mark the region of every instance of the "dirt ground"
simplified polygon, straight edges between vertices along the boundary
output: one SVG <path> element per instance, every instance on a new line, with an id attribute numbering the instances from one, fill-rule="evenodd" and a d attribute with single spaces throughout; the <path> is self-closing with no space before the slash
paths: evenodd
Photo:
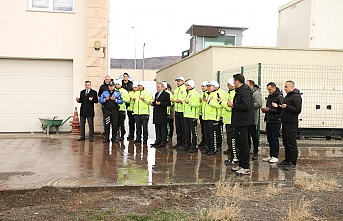
<path id="1" fill-rule="evenodd" d="M 253 185 L 242 182 L 234 175 L 228 179 L 214 185 L 171 186 L 164 188 L 150 188 L 144 187 L 140 189 L 124 190 L 117 189 L 98 191 L 73 191 L 51 187 L 46 187 L 33 191 L 29 191 L 23 194 L 16 193 L 8 194 L 0 193 L 0 220 L 121 220 L 125 221 L 134 220 L 138 221 L 151 220 L 287 220 L 343 220 L 343 192 L 342 188 L 343 180 L 343 158 L 324 158 L 330 165 L 330 169 L 327 168 L 328 163 L 322 164 L 323 159 L 311 159 L 310 163 L 300 169 L 315 176 L 282 183 L 272 183 L 265 185 Z"/>

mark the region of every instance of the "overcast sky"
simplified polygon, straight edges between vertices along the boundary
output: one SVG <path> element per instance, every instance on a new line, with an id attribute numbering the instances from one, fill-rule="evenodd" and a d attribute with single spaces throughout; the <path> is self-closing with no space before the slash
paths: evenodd
<path id="1" fill-rule="evenodd" d="M 135 41 L 136 43 L 136 53 L 137 59 L 141 59 L 143 55 L 143 43 L 146 43 L 145 50 L 145 57 L 174 56 L 181 56 L 182 51 L 189 49 L 189 43 L 190 35 L 184 34 L 192 24 L 241 27 L 250 28 L 243 33 L 243 46 L 276 46 L 278 14 L 278 8 L 291 0 L 212 0 L 206 1 L 200 0 L 196 1 L 192 0 L 133 0 L 117 1 L 111 0 L 110 21 L 111 19 L 110 31 L 111 35 L 110 40 L 110 56 L 113 58 L 135 58 Z"/>

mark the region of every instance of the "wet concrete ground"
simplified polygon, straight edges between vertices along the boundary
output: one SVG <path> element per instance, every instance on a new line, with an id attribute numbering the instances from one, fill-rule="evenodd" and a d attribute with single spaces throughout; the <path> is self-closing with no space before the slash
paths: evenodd
<path id="1" fill-rule="evenodd" d="M 0 137 L 0 191 L 10 190 L 39 188 L 43 186 L 70 187 L 82 187 L 132 185 L 152 185 L 175 184 L 210 183 L 233 176 L 231 168 L 223 163 L 227 156 L 219 153 L 213 156 L 204 155 L 199 151 L 195 153 L 188 153 L 177 150 L 171 148 L 172 144 L 168 144 L 166 148 L 154 148 L 149 145 L 154 142 L 150 138 L 147 145 L 135 144 L 126 140 L 118 144 L 112 143 L 103 144 L 101 136 L 96 137 L 93 143 L 87 141 L 77 141 L 77 137 L 62 134 L 49 136 L 44 135 L 36 136 L 18 136 L 14 139 Z M 265 148 L 261 149 L 258 161 L 251 161 L 251 175 L 243 177 L 244 181 L 254 182 L 277 181 L 291 180 L 300 175 L 309 175 L 301 170 L 302 165 L 312 162 L 308 160 L 301 160 L 302 157 L 322 158 L 329 157 L 343 157 L 343 147 L 333 148 L 310 148 L 300 149 L 300 158 L 297 171 L 287 171 L 262 161 L 262 157 L 267 156 L 269 150 Z M 283 155 L 282 149 L 280 159 Z"/>

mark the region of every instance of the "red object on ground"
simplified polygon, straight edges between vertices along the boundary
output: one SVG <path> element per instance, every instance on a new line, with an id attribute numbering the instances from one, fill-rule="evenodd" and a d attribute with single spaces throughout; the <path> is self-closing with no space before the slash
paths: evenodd
<path id="1" fill-rule="evenodd" d="M 78 115 L 77 107 L 75 107 L 74 112 L 73 120 L 71 122 L 70 120 L 70 125 L 72 128 L 71 135 L 79 135 L 80 133 L 80 123 Z"/>

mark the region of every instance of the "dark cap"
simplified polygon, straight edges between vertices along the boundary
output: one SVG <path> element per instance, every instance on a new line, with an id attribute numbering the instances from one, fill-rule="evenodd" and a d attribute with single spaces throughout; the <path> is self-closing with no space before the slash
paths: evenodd
<path id="1" fill-rule="evenodd" d="M 115 86 L 115 82 L 114 81 L 110 81 L 109 84 L 109 86 Z"/>

